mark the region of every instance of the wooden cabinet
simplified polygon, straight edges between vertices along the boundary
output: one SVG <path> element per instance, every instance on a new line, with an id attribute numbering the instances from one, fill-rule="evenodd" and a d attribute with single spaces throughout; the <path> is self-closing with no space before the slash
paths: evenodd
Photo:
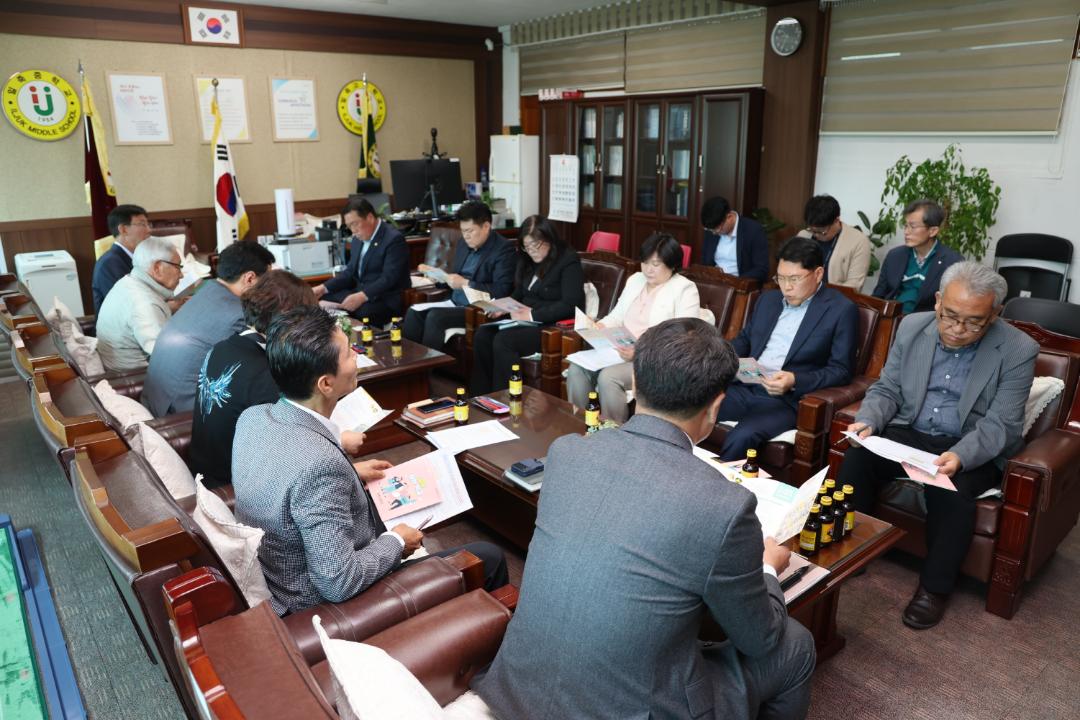
<path id="1" fill-rule="evenodd" d="M 544 207 L 546 212 L 548 154 L 576 153 L 580 163 L 580 203 L 578 223 L 564 226 L 574 246 L 584 250 L 592 233 L 599 229 L 622 235 L 620 253 L 635 259 L 642 242 L 652 232 L 664 230 L 692 248 L 695 263 L 700 259 L 700 207 L 707 198 L 723 194 L 737 211 L 748 214 L 756 205 L 761 146 L 762 89 L 754 89 L 553 102 L 541 104 Z"/>

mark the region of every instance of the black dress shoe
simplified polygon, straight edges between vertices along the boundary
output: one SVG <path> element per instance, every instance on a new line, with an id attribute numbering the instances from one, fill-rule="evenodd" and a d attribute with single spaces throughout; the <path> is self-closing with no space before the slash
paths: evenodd
<path id="1" fill-rule="evenodd" d="M 902 619 L 905 625 L 915 629 L 927 629 L 936 625 L 943 617 L 947 602 L 947 595 L 932 593 L 923 588 L 920 583 L 913 597 L 902 614 Z"/>

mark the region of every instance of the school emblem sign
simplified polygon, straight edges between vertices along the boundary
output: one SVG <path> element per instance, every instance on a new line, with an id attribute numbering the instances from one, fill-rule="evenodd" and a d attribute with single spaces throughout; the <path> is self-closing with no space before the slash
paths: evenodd
<path id="1" fill-rule="evenodd" d="M 65 80 L 52 72 L 41 70 L 26 70 L 12 75 L 5 84 L 2 92 L 4 114 L 16 130 L 34 139 L 46 141 L 60 140 L 70 135 L 79 125 L 82 113 L 78 92 Z"/>

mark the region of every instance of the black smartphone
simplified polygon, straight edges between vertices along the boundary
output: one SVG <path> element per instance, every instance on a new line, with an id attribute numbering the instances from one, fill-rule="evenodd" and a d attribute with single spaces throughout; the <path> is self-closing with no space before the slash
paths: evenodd
<path id="1" fill-rule="evenodd" d="M 444 400 L 431 402 L 423 405 L 418 406 L 415 408 L 417 412 L 428 413 L 451 407 L 455 404 L 455 401 L 451 399 L 446 399 Z"/>

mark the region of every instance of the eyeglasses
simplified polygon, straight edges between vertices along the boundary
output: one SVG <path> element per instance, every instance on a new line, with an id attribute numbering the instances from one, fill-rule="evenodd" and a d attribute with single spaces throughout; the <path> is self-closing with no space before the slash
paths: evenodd
<path id="1" fill-rule="evenodd" d="M 809 226 L 804 229 L 812 236 L 815 237 L 823 237 L 828 234 L 828 233 L 832 226 L 821 228 L 823 227 L 811 227 Z"/>
<path id="2" fill-rule="evenodd" d="M 967 333 L 976 333 L 980 331 L 990 322 L 991 318 L 984 318 L 980 320 L 970 319 L 963 319 L 944 311 L 939 311 L 938 317 L 942 324 L 951 327 L 962 327 Z"/>
<path id="3" fill-rule="evenodd" d="M 130 223 L 128 224 L 133 227 L 138 227 L 149 228 L 150 226 L 148 222 L 143 221 Z"/>
<path id="4" fill-rule="evenodd" d="M 546 241 L 532 241 L 526 240 L 522 242 L 523 248 L 526 252 L 535 251 L 542 249 L 546 245 Z"/>
<path id="5" fill-rule="evenodd" d="M 925 224 L 917 223 L 905 223 L 903 227 L 905 230 L 909 230 L 913 231 L 925 228 L 932 227 Z"/>
<path id="6" fill-rule="evenodd" d="M 182 264 L 169 261 L 162 260 L 159 262 L 162 262 L 166 264 L 174 267 L 179 270 L 182 270 Z"/>
<path id="7" fill-rule="evenodd" d="M 806 273 L 806 274 L 795 276 L 788 276 L 774 275 L 773 279 L 778 285 L 787 286 L 796 286 L 812 275 L 814 273 Z"/>

